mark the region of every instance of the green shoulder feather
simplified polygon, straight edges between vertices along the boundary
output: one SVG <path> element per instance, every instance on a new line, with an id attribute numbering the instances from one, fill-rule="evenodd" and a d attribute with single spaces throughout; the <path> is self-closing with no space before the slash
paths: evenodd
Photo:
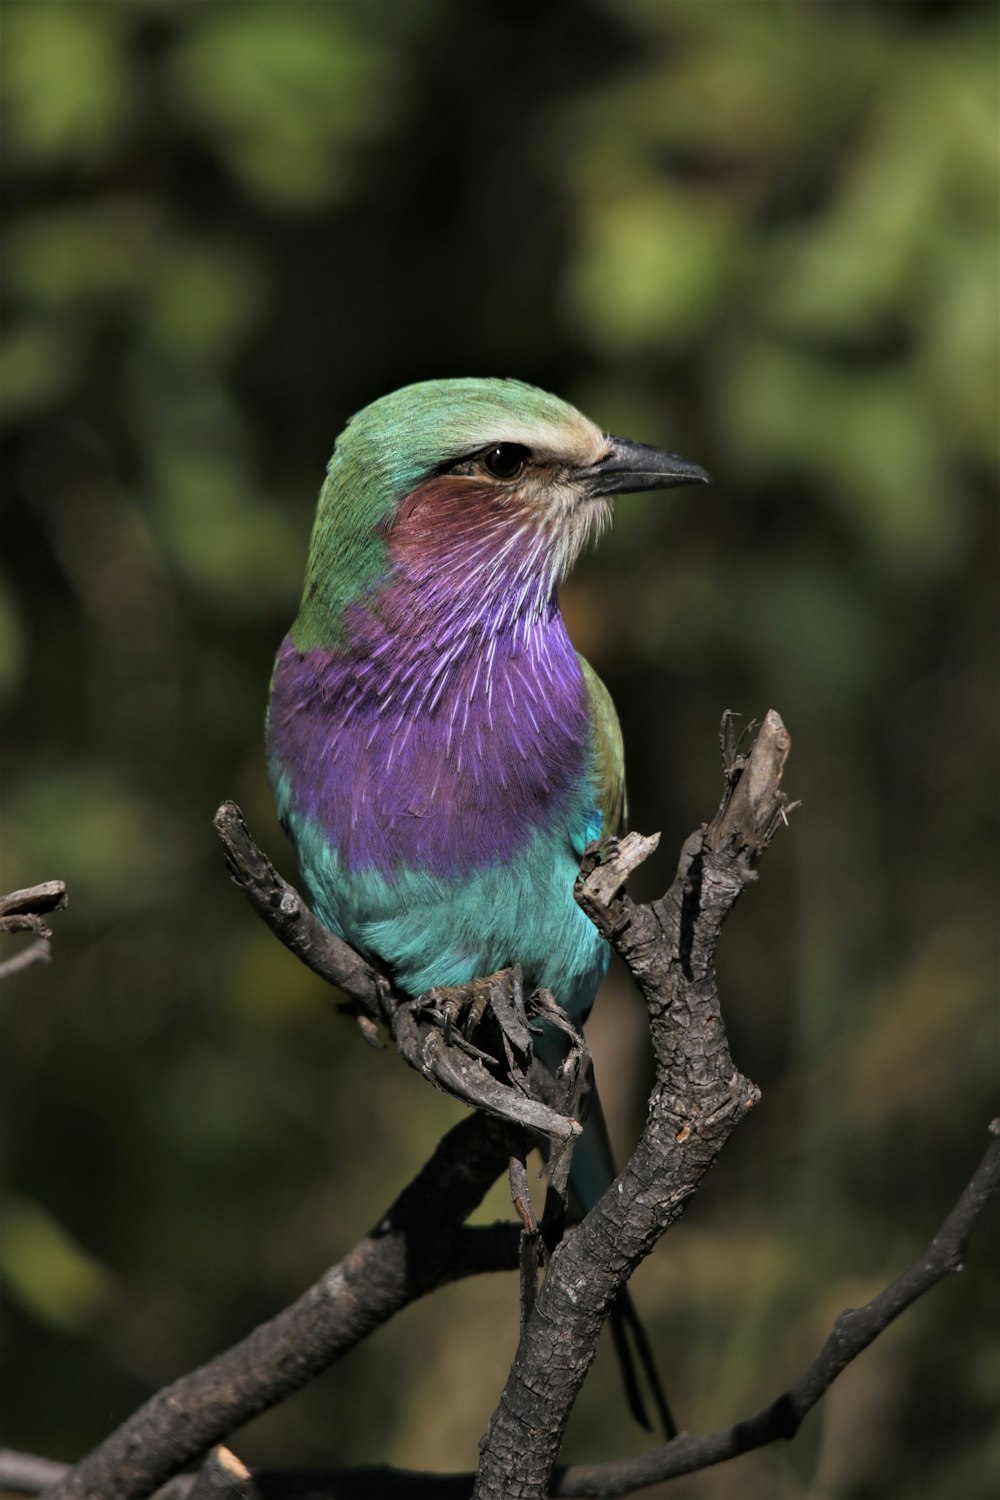
<path id="1" fill-rule="evenodd" d="M 588 662 L 578 654 L 590 702 L 597 797 L 602 816 L 602 836 L 613 836 L 624 831 L 627 819 L 624 767 L 624 746 L 619 721 L 610 693 Z"/>

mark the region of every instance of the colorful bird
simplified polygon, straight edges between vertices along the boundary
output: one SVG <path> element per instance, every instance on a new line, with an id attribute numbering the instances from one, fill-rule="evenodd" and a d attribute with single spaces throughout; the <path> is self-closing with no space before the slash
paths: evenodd
<path id="1" fill-rule="evenodd" d="M 618 720 L 608 691 L 571 643 L 558 605 L 558 588 L 584 546 L 610 519 L 614 494 L 709 481 L 705 470 L 666 451 L 610 436 L 566 402 L 517 380 L 469 378 L 421 382 L 382 397 L 353 417 L 337 441 L 318 503 L 300 611 L 276 658 L 268 716 L 268 765 L 280 819 L 292 839 L 315 912 L 334 933 L 389 967 L 399 988 L 415 997 L 434 987 L 455 987 L 520 962 L 528 987 L 547 987 L 578 1027 L 585 1020 L 608 965 L 609 948 L 573 899 L 573 886 L 585 846 L 621 827 L 624 804 L 623 748 Z M 587 1210 L 614 1178 L 598 1109 L 574 1154 L 570 1187 Z"/>

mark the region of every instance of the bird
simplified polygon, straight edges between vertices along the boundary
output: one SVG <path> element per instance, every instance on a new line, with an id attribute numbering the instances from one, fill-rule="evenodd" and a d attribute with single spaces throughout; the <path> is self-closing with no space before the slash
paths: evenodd
<path id="1" fill-rule="evenodd" d="M 298 614 L 278 652 L 271 682 L 266 731 L 268 769 L 279 819 L 291 839 L 314 913 L 331 931 L 390 970 L 396 987 L 411 997 L 456 989 L 515 964 L 522 966 L 525 988 L 546 988 L 577 1028 L 586 1020 L 609 963 L 609 946 L 573 898 L 574 883 L 587 845 L 622 831 L 625 812 L 624 750 L 618 718 L 609 691 L 571 642 L 559 605 L 559 587 L 588 541 L 606 528 L 617 494 L 710 482 L 706 470 L 668 451 L 609 434 L 565 400 L 515 378 L 471 377 L 424 380 L 378 398 L 352 416 L 337 439 L 318 501 Z M 569 1188 L 584 1213 L 613 1181 L 615 1172 L 599 1107 L 595 1103 L 573 1156 Z M 665 1433 L 676 1430 L 628 1294 L 620 1300 L 615 1333 L 630 1403 L 637 1418 L 649 1426 L 623 1328 L 631 1325 Z"/>

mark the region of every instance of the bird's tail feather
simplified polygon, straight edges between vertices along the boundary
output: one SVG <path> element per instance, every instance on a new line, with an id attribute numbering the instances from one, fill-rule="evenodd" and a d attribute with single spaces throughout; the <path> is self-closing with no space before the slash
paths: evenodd
<path id="1" fill-rule="evenodd" d="M 654 1422 L 650 1419 L 639 1376 L 640 1368 L 652 1400 L 665 1440 L 669 1441 L 679 1433 L 661 1384 L 650 1344 L 627 1287 L 622 1290 L 611 1310 L 609 1322 L 627 1400 L 634 1419 L 648 1431 L 654 1431 Z"/>
<path id="2" fill-rule="evenodd" d="M 628 1289 L 624 1287 L 611 1310 L 609 1322 L 629 1407 L 636 1420 L 650 1432 L 654 1427 L 643 1391 L 644 1384 L 667 1441 L 677 1435 L 677 1428 L 661 1384 L 650 1344 Z M 571 1208 L 575 1217 L 582 1217 L 592 1208 L 614 1180 L 616 1173 L 605 1120 L 596 1088 L 592 1088 L 589 1109 L 581 1135 L 575 1146 L 569 1177 Z"/>

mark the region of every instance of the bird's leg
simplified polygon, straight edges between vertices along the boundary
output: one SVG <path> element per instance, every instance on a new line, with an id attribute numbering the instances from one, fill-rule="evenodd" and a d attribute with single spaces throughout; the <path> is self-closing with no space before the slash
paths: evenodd
<path id="1" fill-rule="evenodd" d="M 564 1036 L 568 1049 L 553 1073 L 557 1091 L 553 1102 L 560 1112 L 579 1121 L 587 1112 L 587 1103 L 593 1083 L 590 1049 L 582 1031 L 576 1027 L 548 990 L 538 989 L 531 996 L 529 1008 L 533 1022 L 542 1020 Z M 566 1219 L 568 1180 L 574 1143 L 572 1139 L 558 1144 L 553 1142 L 547 1156 L 548 1189 L 541 1226 L 546 1248 L 551 1251 L 561 1238 Z"/>
<path id="2" fill-rule="evenodd" d="M 584 1091 L 583 1085 L 587 1076 L 586 1071 L 590 1061 L 590 1050 L 582 1031 L 576 1027 L 548 990 L 539 988 L 531 997 L 531 1014 L 533 1020 L 543 1020 L 558 1030 L 567 1038 L 568 1046 L 567 1054 L 558 1066 L 556 1077 L 563 1083 L 568 1095 L 567 1102 L 570 1112 L 575 1112 Z"/>

